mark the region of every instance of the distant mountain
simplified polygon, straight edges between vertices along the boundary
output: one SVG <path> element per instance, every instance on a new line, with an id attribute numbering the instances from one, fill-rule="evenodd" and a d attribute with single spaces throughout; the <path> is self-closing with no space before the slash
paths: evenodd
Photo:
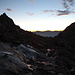
<path id="1" fill-rule="evenodd" d="M 32 32 L 34 33 L 41 36 L 46 37 L 55 37 L 56 36 L 61 32 L 63 31 L 35 31 L 37 32 Z"/>

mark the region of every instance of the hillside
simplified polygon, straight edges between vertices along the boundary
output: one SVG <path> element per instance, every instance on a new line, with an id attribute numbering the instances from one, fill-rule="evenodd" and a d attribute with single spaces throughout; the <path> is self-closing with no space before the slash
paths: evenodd
<path id="1" fill-rule="evenodd" d="M 4 42 L 12 43 L 12 44 L 17 46 L 18 45 L 22 44 L 27 45 L 28 44 L 36 48 L 47 48 L 45 44 L 47 42 L 42 40 L 44 39 L 44 38 L 38 35 L 32 33 L 24 30 L 19 27 L 19 26 L 14 24 L 13 20 L 11 19 L 10 19 L 5 13 L 1 15 L 0 18 L 0 40 Z"/>
<path id="2" fill-rule="evenodd" d="M 60 41 L 64 40 L 70 44 L 71 44 L 72 47 L 75 47 L 75 43 L 74 45 L 75 41 L 75 22 L 73 23 L 67 27 L 66 28 L 63 32 L 59 33 L 58 36 L 54 37 L 58 40 L 56 41 Z"/>

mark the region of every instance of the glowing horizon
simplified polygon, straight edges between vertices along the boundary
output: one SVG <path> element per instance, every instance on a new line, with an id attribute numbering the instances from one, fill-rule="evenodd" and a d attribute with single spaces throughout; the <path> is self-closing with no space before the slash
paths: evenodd
<path id="1" fill-rule="evenodd" d="M 57 31 L 64 31 L 62 30 L 38 30 L 34 31 L 29 31 L 31 32 L 36 32 L 37 31 L 41 32 L 50 31 L 54 31 L 52 32 Z M 26 30 L 28 31 L 30 30 Z"/>
<path id="2" fill-rule="evenodd" d="M 56 17 L 55 19 L 51 20 L 52 19 L 48 20 L 50 19 L 44 20 L 43 19 L 39 21 L 37 20 L 23 20 L 18 22 L 14 20 L 15 22 L 15 24 L 19 25 L 22 29 L 33 32 L 36 31 L 62 31 L 68 26 L 75 21 L 72 19 L 73 20 L 68 19 L 68 22 L 66 19 L 68 18 L 63 19 L 65 20 L 59 19 L 59 16 L 58 18 Z M 43 21 L 44 21 L 44 22 L 43 23 Z"/>

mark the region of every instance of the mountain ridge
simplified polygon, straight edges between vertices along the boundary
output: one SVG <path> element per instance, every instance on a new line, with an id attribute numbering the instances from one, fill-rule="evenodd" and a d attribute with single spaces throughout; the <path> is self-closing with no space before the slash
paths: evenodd
<path id="1" fill-rule="evenodd" d="M 63 32 L 59 33 L 58 36 L 54 37 L 57 39 L 61 41 L 62 40 L 64 40 L 68 42 L 74 46 L 72 47 L 75 47 L 74 42 L 75 44 L 74 38 L 75 40 L 75 22 L 73 23 L 67 27 L 66 28 Z"/>
<path id="2" fill-rule="evenodd" d="M 22 29 L 18 25 L 15 25 L 12 19 L 9 18 L 5 13 L 0 16 L 0 23 L 1 23 L 0 26 L 1 29 L 0 29 L 0 40 L 6 42 L 12 43 L 13 45 L 18 45 L 20 44 L 23 43 L 23 44 L 29 44 L 35 47 L 37 47 L 37 48 L 46 48 L 46 44 L 45 43 L 46 43 L 46 40 L 45 43 L 43 44 L 43 41 L 42 40 L 46 38 L 43 38 L 42 36 L 39 36 L 39 35 L 33 34 L 32 32 L 26 31 Z M 4 23 L 3 21 L 5 21 Z M 5 20 L 4 20 L 5 19 Z M 1 25 L 2 24 L 2 25 Z"/>

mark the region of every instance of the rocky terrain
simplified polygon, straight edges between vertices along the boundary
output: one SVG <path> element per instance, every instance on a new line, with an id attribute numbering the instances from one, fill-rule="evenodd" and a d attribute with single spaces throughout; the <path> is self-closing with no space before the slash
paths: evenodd
<path id="1" fill-rule="evenodd" d="M 32 33 L 24 30 L 19 27 L 19 26 L 14 24 L 13 20 L 10 18 L 4 13 L 0 16 L 0 75 L 75 75 L 75 40 L 74 42 L 75 36 L 75 23 L 73 23 L 69 26 L 62 32 L 58 34 L 58 35 L 52 38 L 53 37 L 43 37 Z"/>

